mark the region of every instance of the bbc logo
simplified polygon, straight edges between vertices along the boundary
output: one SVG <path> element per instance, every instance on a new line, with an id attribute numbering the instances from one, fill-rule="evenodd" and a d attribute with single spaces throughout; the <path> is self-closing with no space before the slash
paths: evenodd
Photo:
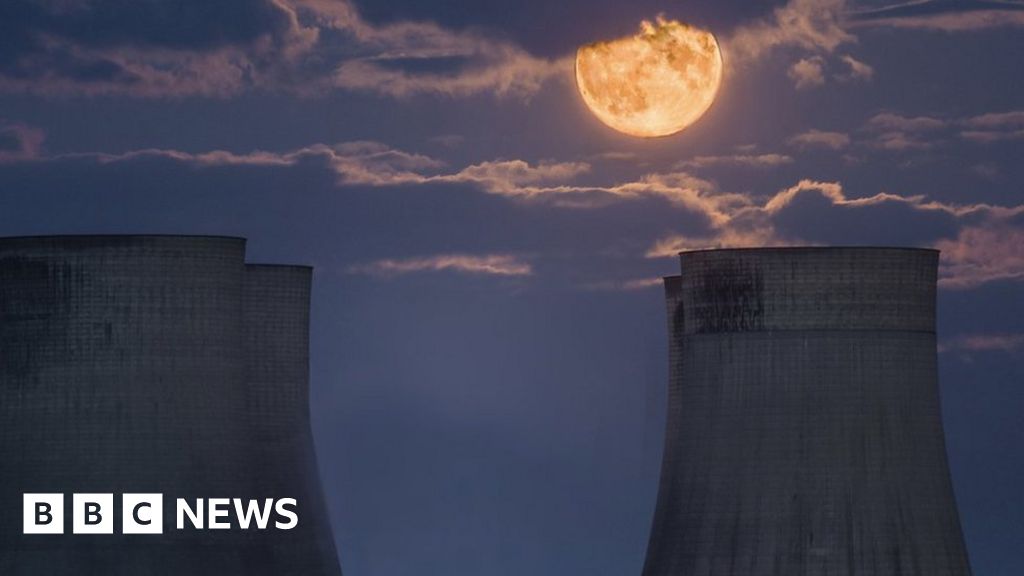
<path id="1" fill-rule="evenodd" d="M 72 529 L 74 534 L 114 534 L 114 494 L 72 494 Z M 25 493 L 23 497 L 23 534 L 64 534 L 64 495 L 59 493 Z M 163 494 L 122 494 L 122 534 L 163 534 Z"/>
<path id="2" fill-rule="evenodd" d="M 293 498 L 246 500 L 239 498 L 197 498 L 192 502 L 178 497 L 175 507 L 176 529 L 183 530 L 190 524 L 192 529 L 222 530 L 235 528 L 265 530 L 272 526 L 276 529 L 291 530 L 298 525 L 297 501 Z M 121 495 L 121 534 L 163 534 L 163 495 L 156 493 L 130 493 Z M 29 493 L 23 495 L 23 534 L 63 534 L 65 522 L 64 495 L 57 493 Z M 72 525 L 74 534 L 114 534 L 114 494 L 84 493 L 72 496 Z M 232 507 L 235 514 L 234 523 L 231 517 Z"/>

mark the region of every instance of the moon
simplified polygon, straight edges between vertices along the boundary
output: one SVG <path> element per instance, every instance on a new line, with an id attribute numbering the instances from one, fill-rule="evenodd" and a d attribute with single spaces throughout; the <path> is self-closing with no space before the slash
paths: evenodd
<path id="1" fill-rule="evenodd" d="M 676 21 L 658 17 L 655 22 L 643 21 L 639 33 L 634 36 L 588 44 L 578 48 L 575 64 L 577 87 L 586 105 L 603 123 L 616 130 L 636 137 L 658 137 L 677 133 L 698 120 L 712 105 L 722 80 L 723 64 L 721 52 L 713 33 Z"/>

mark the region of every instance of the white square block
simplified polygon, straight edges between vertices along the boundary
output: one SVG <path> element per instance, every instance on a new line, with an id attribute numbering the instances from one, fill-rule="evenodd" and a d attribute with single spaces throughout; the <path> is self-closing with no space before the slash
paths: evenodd
<path id="1" fill-rule="evenodd" d="M 114 518 L 113 494 L 73 494 L 73 512 L 72 517 L 74 534 L 113 534 Z"/>
<path id="2" fill-rule="evenodd" d="M 64 516 L 63 512 L 64 495 L 59 493 L 25 493 L 23 497 L 23 534 L 62 534 L 64 530 Z"/>
<path id="3" fill-rule="evenodd" d="M 152 493 L 144 494 L 122 494 L 122 534 L 163 534 L 163 494 Z"/>

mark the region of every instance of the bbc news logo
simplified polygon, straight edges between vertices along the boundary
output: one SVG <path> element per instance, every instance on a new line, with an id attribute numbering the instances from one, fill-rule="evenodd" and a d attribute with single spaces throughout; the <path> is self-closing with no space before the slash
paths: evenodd
<path id="1" fill-rule="evenodd" d="M 176 530 L 199 529 L 223 530 L 235 528 L 264 530 L 270 528 L 289 530 L 298 526 L 297 501 L 293 498 L 254 500 L 244 500 L 237 498 L 224 498 L 196 499 L 193 503 L 178 497 L 175 506 Z M 72 495 L 72 534 L 114 534 L 114 494 L 77 493 Z M 64 493 L 25 493 L 23 497 L 23 534 L 63 534 L 65 529 Z M 163 495 L 156 493 L 122 494 L 121 534 L 163 534 Z M 231 523 L 233 511 L 235 523 Z"/>

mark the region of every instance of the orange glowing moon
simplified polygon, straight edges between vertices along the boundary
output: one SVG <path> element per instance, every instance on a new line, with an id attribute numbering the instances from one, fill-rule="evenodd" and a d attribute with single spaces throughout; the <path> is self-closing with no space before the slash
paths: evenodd
<path id="1" fill-rule="evenodd" d="M 658 17 L 656 22 L 642 21 L 640 32 L 635 36 L 588 44 L 578 49 L 575 64 L 577 87 L 586 105 L 603 123 L 620 132 L 639 137 L 667 136 L 682 130 L 700 118 L 713 103 L 722 80 L 723 64 L 720 48 L 713 34 L 679 22 Z"/>

